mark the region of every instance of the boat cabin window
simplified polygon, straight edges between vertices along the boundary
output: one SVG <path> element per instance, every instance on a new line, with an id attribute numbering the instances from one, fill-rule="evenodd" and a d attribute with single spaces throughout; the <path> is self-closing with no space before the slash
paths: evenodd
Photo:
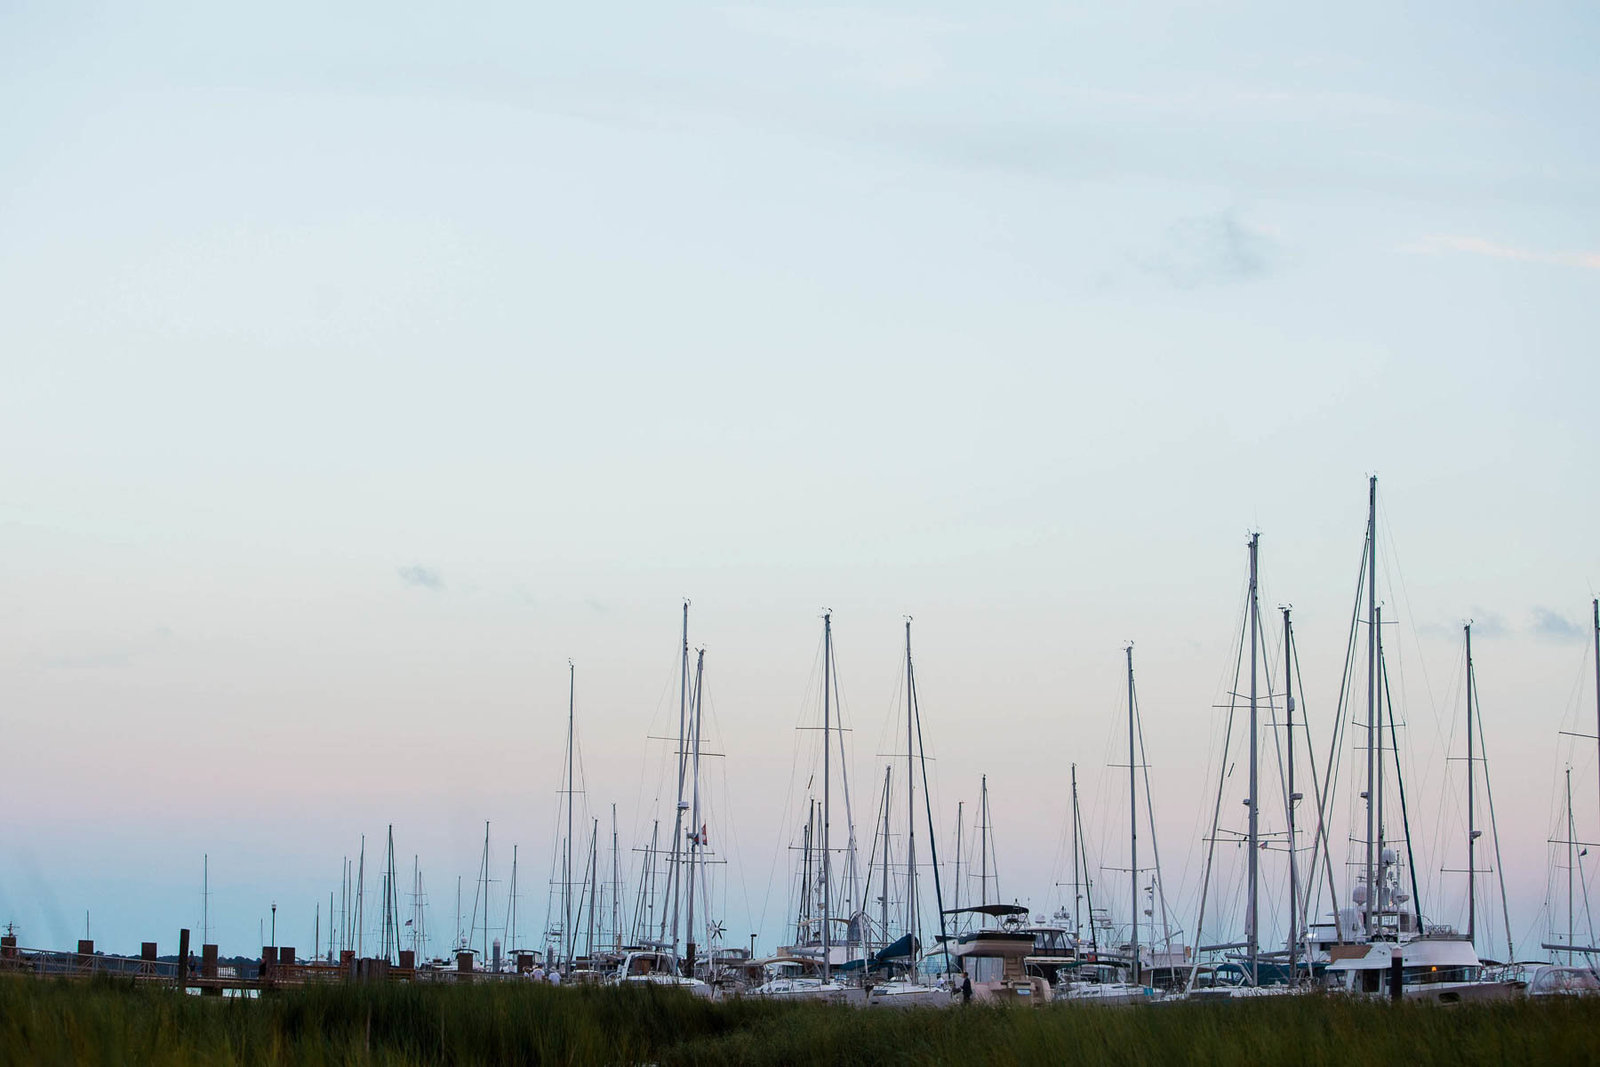
<path id="1" fill-rule="evenodd" d="M 963 969 L 974 983 L 991 983 L 1000 981 L 1003 974 L 1003 960 L 998 957 L 988 957 L 966 956 L 963 962 Z"/>
<path id="2" fill-rule="evenodd" d="M 1069 954 L 1072 950 L 1068 933 L 1062 931 L 1039 931 L 1034 938 L 1034 951 L 1041 954 L 1063 955 Z"/>
<path id="3" fill-rule="evenodd" d="M 1594 972 L 1585 970 L 1549 969 L 1536 976 L 1527 992 L 1539 994 L 1572 993 L 1591 993 L 1600 992 L 1600 980 Z"/>

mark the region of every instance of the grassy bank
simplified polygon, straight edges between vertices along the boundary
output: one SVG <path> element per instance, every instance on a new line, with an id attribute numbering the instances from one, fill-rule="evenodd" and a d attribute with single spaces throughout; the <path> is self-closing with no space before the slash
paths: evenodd
<path id="1" fill-rule="evenodd" d="M 1246 1067 L 1269 1063 L 1439 1065 L 1600 1062 L 1600 1001 L 1573 1001 L 1448 1008 L 1356 1002 L 1326 998 L 1280 998 L 1243 1003 L 1154 1006 L 1128 1010 L 1059 1006 L 1038 1010 L 955 1010 L 900 1013 L 746 1001 L 709 1003 L 662 991 L 512 986 L 336 986 L 309 988 L 254 1000 L 206 1000 L 112 982 L 68 984 L 0 980 L 0 1064 L 330 1064 L 784 1064 L 893 1063 L 999 1064 L 1045 1062 L 1150 1066 L 1178 1062 Z"/>

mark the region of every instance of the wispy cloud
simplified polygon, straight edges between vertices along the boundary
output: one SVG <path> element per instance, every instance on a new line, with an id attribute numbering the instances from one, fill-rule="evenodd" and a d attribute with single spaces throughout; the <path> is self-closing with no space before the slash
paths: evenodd
<path id="1" fill-rule="evenodd" d="M 1497 612 L 1484 612 L 1475 608 L 1471 619 L 1474 637 L 1482 639 L 1495 639 L 1513 634 L 1516 629 Z M 1463 626 L 1467 619 L 1446 622 L 1438 621 L 1420 623 L 1416 629 L 1420 635 L 1439 640 L 1460 641 L 1463 635 Z"/>
<path id="2" fill-rule="evenodd" d="M 409 586 L 436 591 L 442 590 L 444 584 L 439 570 L 418 564 L 397 568 L 397 573 L 403 583 Z"/>
<path id="3" fill-rule="evenodd" d="M 1540 606 L 1532 610 L 1533 619 L 1530 630 L 1535 636 L 1549 640 L 1560 641 L 1572 641 L 1584 639 L 1588 634 L 1583 626 L 1548 608 Z"/>
<path id="4" fill-rule="evenodd" d="M 1433 254 L 1454 253 L 1478 255 L 1515 261 L 1600 270 L 1600 252 L 1575 252 L 1545 251 L 1505 245 L 1480 238 L 1456 235 L 1436 235 L 1425 236 L 1422 240 L 1401 247 L 1399 251 L 1416 254 Z"/>
<path id="5" fill-rule="evenodd" d="M 724 17 L 738 30 L 833 54 L 842 60 L 835 64 L 834 76 L 891 89 L 920 86 L 934 79 L 945 66 L 943 42 L 959 32 L 960 27 L 952 22 L 914 14 L 889 14 L 850 7 L 823 7 L 788 11 L 755 6 L 736 6 L 723 9 Z"/>
<path id="6" fill-rule="evenodd" d="M 1160 248 L 1141 263 L 1147 271 L 1165 278 L 1178 287 L 1188 289 L 1203 285 L 1246 281 L 1264 277 L 1271 273 L 1279 260 L 1280 245 L 1269 232 L 1241 221 L 1233 211 L 1227 211 L 1212 215 L 1181 219 L 1168 228 Z"/>

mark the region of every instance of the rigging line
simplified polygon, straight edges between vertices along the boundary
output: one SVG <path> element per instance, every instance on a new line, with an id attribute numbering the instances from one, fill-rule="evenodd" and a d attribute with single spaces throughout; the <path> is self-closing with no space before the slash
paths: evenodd
<path id="1" fill-rule="evenodd" d="M 1318 812 L 1318 826 L 1314 835 L 1310 859 L 1311 869 L 1302 893 L 1300 911 L 1307 925 L 1311 924 L 1309 916 L 1317 873 L 1315 867 L 1317 855 L 1316 842 L 1326 834 L 1322 819 L 1323 803 L 1322 785 L 1318 778 L 1315 761 L 1315 748 L 1311 734 L 1309 716 L 1304 695 L 1304 676 L 1298 657 L 1298 643 L 1291 632 L 1289 646 L 1293 661 L 1293 675 L 1299 683 L 1302 732 L 1306 739 L 1307 758 L 1309 763 L 1314 796 Z M 1336 936 L 1343 941 L 1342 920 L 1338 919 L 1336 894 L 1334 892 L 1331 856 L 1325 849 L 1323 854 L 1330 891 L 1330 902 L 1333 909 L 1336 927 Z"/>
<path id="2" fill-rule="evenodd" d="M 1504 863 L 1502 859 L 1497 817 L 1495 812 L 1489 768 L 1487 744 L 1483 729 L 1483 720 L 1480 698 L 1481 690 L 1474 686 L 1474 701 L 1477 713 L 1476 725 L 1480 747 L 1484 754 L 1482 760 L 1485 792 L 1489 810 L 1495 855 L 1495 864 L 1501 892 L 1503 916 L 1507 941 L 1507 963 L 1515 960 L 1514 944 L 1511 932 L 1511 921 L 1505 879 Z M 1592 931 L 1590 945 L 1595 944 Z"/>
<path id="3" fill-rule="evenodd" d="M 1243 636 L 1248 620 L 1248 576 L 1240 582 L 1238 597 L 1241 606 L 1238 643 L 1229 645 L 1235 661 L 1235 676 L 1229 681 L 1225 659 L 1212 692 L 1237 692 L 1239 663 L 1243 653 Z M 1196 851 L 1202 848 L 1206 834 L 1203 804 L 1195 806 L 1194 817 L 1188 837 L 1189 844 L 1185 858 L 1185 864 L 1177 895 L 1181 899 L 1189 898 L 1192 887 L 1189 879 L 1194 875 L 1196 864 Z M 1207 761 L 1201 781 L 1209 782 L 1213 773 L 1223 775 L 1227 764 L 1226 751 L 1219 757 L 1216 747 L 1220 737 L 1212 724 L 1208 724 L 1208 748 Z M 1220 710 L 1220 705 L 1213 705 L 1212 710 Z"/>
<path id="4" fill-rule="evenodd" d="M 1315 897 L 1320 874 L 1316 874 L 1316 860 L 1319 843 L 1324 860 L 1330 904 L 1339 940 L 1343 944 L 1346 935 L 1339 907 L 1332 861 L 1332 838 L 1328 826 L 1342 762 L 1359 641 L 1358 636 L 1367 575 L 1369 537 L 1364 537 L 1355 595 L 1353 599 L 1341 682 L 1330 739 L 1329 757 L 1319 786 L 1313 761 L 1313 784 L 1319 798 L 1318 827 L 1310 863 L 1314 877 L 1308 881 L 1307 902 Z"/>
<path id="5" fill-rule="evenodd" d="M 744 917 L 748 925 L 753 913 L 750 903 L 749 883 L 745 873 L 746 867 L 742 861 L 743 849 L 737 837 L 734 813 L 736 809 L 731 800 L 731 792 L 728 784 L 727 761 L 723 760 L 718 767 L 722 792 L 720 811 L 727 811 L 727 815 L 722 817 L 721 822 L 726 831 L 730 846 L 727 853 L 730 865 L 735 855 L 741 860 L 738 864 L 739 880 L 745 911 Z M 713 729 L 713 738 L 719 739 L 723 736 L 713 703 L 711 710 L 711 718 Z M 726 920 L 726 899 L 724 905 L 724 917 Z M 725 878 L 724 891 L 726 898 L 727 890 Z"/>
<path id="6" fill-rule="evenodd" d="M 1448 853 L 1446 820 L 1453 817 L 1464 823 L 1464 812 L 1447 779 L 1444 787 L 1437 794 L 1439 803 L 1434 824 L 1434 832 L 1429 853 L 1436 857 Z M 1448 761 L 1456 743 L 1457 717 L 1452 714 L 1445 744 L 1445 756 Z M 1463 647 L 1452 671 L 1452 678 L 1464 678 L 1468 669 L 1468 665 Z M 1439 897 L 1444 897 L 1442 878 L 1444 872 L 1442 866 L 1439 873 L 1441 881 L 1433 884 L 1439 889 L 1430 888 L 1430 893 Z M 1459 690 L 1453 682 L 1447 696 L 1449 706 L 1454 707 Z M 1470 858 L 1473 850 L 1469 840 L 1467 867 L 1474 866 Z M 1472 782 L 1472 770 L 1469 762 L 1468 769 L 1468 782 Z M 1470 751 L 1471 743 L 1470 736 L 1466 742 Z M 1435 876 L 1430 870 L 1430 880 Z M 1469 886 L 1473 877 L 1469 874 Z M 1471 762 L 1481 762 L 1475 758 Z M 1424 789 L 1424 795 L 1429 795 Z M 1469 912 L 1472 906 L 1469 902 Z"/>
<path id="7" fill-rule="evenodd" d="M 1420 645 L 1414 621 L 1417 616 L 1412 607 L 1397 549 L 1398 543 L 1387 520 L 1387 498 L 1381 503 L 1380 518 L 1384 525 L 1386 558 L 1390 564 L 1390 588 L 1394 588 L 1397 579 L 1401 602 L 1405 608 L 1406 629 L 1410 636 L 1412 648 L 1418 652 L 1416 658 L 1433 727 L 1432 748 L 1423 764 L 1424 771 L 1420 776 L 1422 796 L 1431 796 L 1437 792 L 1430 788 L 1432 768 L 1444 768 L 1445 761 L 1437 758 L 1443 730 L 1439 703 L 1435 698 L 1425 656 L 1420 655 Z M 1405 688 L 1407 674 L 1404 647 L 1397 640 L 1395 650 L 1399 659 L 1397 670 L 1401 678 L 1402 696 L 1407 700 L 1409 726 L 1411 702 Z M 1417 758 L 1407 753 L 1414 772 L 1417 765 Z M 1400 756 L 1398 751 L 1395 758 L 1397 767 Z"/>
<path id="8" fill-rule="evenodd" d="M 927 772 L 927 761 L 914 668 L 908 664 L 908 685 L 911 711 L 915 720 L 918 750 L 921 757 L 921 769 L 923 781 L 925 806 L 929 835 L 930 860 L 933 873 L 936 905 L 939 916 L 941 947 L 945 949 L 945 956 L 947 973 L 951 973 L 953 962 L 948 951 L 946 938 L 947 934 L 937 850 L 937 839 L 933 819 L 933 808 Z M 914 818 L 914 813 L 908 813 L 908 817 Z"/>
<path id="9" fill-rule="evenodd" d="M 1393 698 L 1390 689 L 1386 662 L 1380 655 L 1379 666 L 1388 713 L 1391 744 L 1397 754 L 1393 762 L 1401 809 L 1403 830 L 1406 842 L 1407 861 L 1412 884 L 1412 895 L 1419 926 L 1424 926 L 1422 900 L 1419 893 L 1413 847 L 1408 815 L 1404 778 L 1398 756 L 1398 744 L 1395 726 Z M 1380 743 L 1382 724 L 1379 723 Z M 1371 890 L 1376 893 L 1376 886 Z"/>
<path id="10" fill-rule="evenodd" d="M 882 831 L 885 810 L 888 803 L 889 784 L 892 773 L 892 765 L 885 765 L 885 783 L 874 823 L 874 829 L 866 865 L 867 871 L 859 907 L 861 912 L 870 914 L 868 907 L 874 876 L 874 869 L 878 856 L 878 848 L 881 840 L 885 853 L 887 853 L 887 837 Z M 888 889 L 887 883 L 882 890 L 887 899 Z M 887 927 L 885 927 L 885 943 L 887 943 Z"/>
<path id="11" fill-rule="evenodd" d="M 857 859 L 857 836 L 849 785 L 850 775 L 845 749 L 845 728 L 846 710 L 840 693 L 836 646 L 833 651 L 831 673 L 834 705 L 837 711 L 840 736 L 838 740 L 839 761 L 844 798 L 847 838 L 846 877 L 848 884 L 845 900 L 853 899 L 859 894 Z M 827 739 L 825 735 L 824 740 L 825 753 L 827 748 Z"/>
<path id="12" fill-rule="evenodd" d="M 796 787 L 801 758 L 801 746 L 797 743 L 791 747 L 791 773 L 778 826 L 789 826 L 791 817 L 797 816 Z M 784 835 L 774 833 L 772 851 L 758 929 L 764 934 L 769 913 L 778 860 L 785 850 Z M 818 636 L 811 667 L 807 677 L 794 727 L 796 731 L 803 729 L 811 712 L 812 679 L 818 675 L 824 640 Z M 786 909 L 788 888 L 784 890 Z"/>
<path id="13" fill-rule="evenodd" d="M 1185 992 L 1192 992 L 1200 965 L 1200 946 L 1203 942 L 1203 926 L 1215 855 L 1215 849 L 1220 821 L 1220 805 L 1227 777 L 1228 757 L 1231 746 L 1232 729 L 1238 702 L 1238 677 L 1243 668 L 1244 643 L 1243 628 L 1248 624 L 1248 599 L 1240 624 L 1241 628 L 1233 683 L 1229 687 L 1230 702 L 1227 713 L 1212 824 L 1212 831 L 1208 838 L 1204 874 L 1202 879 L 1195 931 L 1195 946 L 1192 965 L 1185 986 Z"/>
<path id="14" fill-rule="evenodd" d="M 1157 838 L 1155 829 L 1154 812 L 1149 773 L 1149 760 L 1145 748 L 1145 741 L 1142 728 L 1142 718 L 1138 710 L 1136 688 L 1134 694 L 1134 719 L 1137 731 L 1139 759 L 1144 766 L 1144 782 L 1146 797 L 1147 822 L 1149 826 L 1153 864 L 1156 876 L 1156 883 L 1162 916 L 1164 942 L 1167 952 L 1171 952 L 1171 932 L 1164 881 L 1161 871 Z"/>

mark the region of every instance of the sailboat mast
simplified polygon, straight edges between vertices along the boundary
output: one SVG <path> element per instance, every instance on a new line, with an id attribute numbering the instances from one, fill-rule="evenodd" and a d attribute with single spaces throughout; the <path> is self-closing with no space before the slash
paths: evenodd
<path id="1" fill-rule="evenodd" d="M 591 854 L 589 860 L 590 877 L 589 896 L 589 914 L 586 939 L 586 947 L 591 967 L 593 967 L 596 914 L 596 907 L 598 903 L 598 818 L 594 816 L 592 820 L 591 843 Z"/>
<path id="2" fill-rule="evenodd" d="M 886 765 L 881 806 L 882 815 L 880 832 L 881 836 L 881 862 L 880 921 L 884 946 L 891 942 L 888 914 L 889 888 L 889 838 L 890 834 L 889 813 L 892 767 Z"/>
<path id="3" fill-rule="evenodd" d="M 829 828 L 831 809 L 831 784 L 830 775 L 831 753 L 831 700 L 832 690 L 831 613 L 824 613 L 823 690 L 824 701 L 823 752 L 823 804 L 821 830 L 822 922 L 820 943 L 822 955 L 822 979 L 825 984 L 831 979 L 831 865 Z"/>
<path id="4" fill-rule="evenodd" d="M 1081 914 L 1080 907 L 1082 895 L 1079 883 L 1079 869 L 1080 859 L 1078 845 L 1079 807 L 1076 776 L 1076 763 L 1070 765 L 1072 805 L 1072 840 L 1071 844 L 1073 869 L 1072 874 L 1072 883 L 1074 894 L 1073 920 L 1074 924 L 1074 943 L 1081 941 Z"/>
<path id="5" fill-rule="evenodd" d="M 988 844 L 988 807 L 987 778 L 986 774 L 981 777 L 980 804 L 980 883 L 981 905 L 988 906 L 987 890 L 989 849 Z M 988 918 L 986 915 L 983 921 L 987 925 Z"/>
<path id="6" fill-rule="evenodd" d="M 908 616 L 905 622 L 906 644 L 906 681 L 907 703 L 906 725 L 907 747 L 907 815 L 908 823 L 906 865 L 907 875 L 906 917 L 904 932 L 912 938 L 908 952 L 908 958 L 915 958 L 917 915 L 915 841 L 915 787 L 913 732 L 915 713 L 915 699 L 910 637 L 911 620 Z"/>
<path id="7" fill-rule="evenodd" d="M 1384 672 L 1386 667 L 1382 644 L 1382 605 L 1375 607 L 1373 613 L 1377 671 L 1375 685 L 1376 689 L 1374 710 L 1377 728 L 1373 737 L 1375 772 L 1376 777 L 1372 803 L 1375 814 L 1377 869 L 1377 880 L 1369 886 L 1369 905 L 1374 911 L 1375 920 L 1381 928 L 1383 902 L 1379 899 L 1380 887 L 1386 885 L 1384 854 L 1386 834 L 1384 816 L 1384 795 L 1385 789 L 1383 732 L 1385 692 L 1383 686 Z"/>
<path id="8" fill-rule="evenodd" d="M 1596 699 L 1597 746 L 1600 746 L 1600 597 L 1596 597 L 1592 602 L 1594 637 L 1595 665 Z M 1600 782 L 1600 775 L 1597 775 L 1597 782 Z"/>
<path id="9" fill-rule="evenodd" d="M 685 783 L 688 755 L 688 692 L 689 678 L 688 655 L 688 615 L 690 603 L 686 598 L 682 606 L 682 630 L 680 660 L 680 715 L 677 750 L 678 770 L 674 832 L 669 860 L 666 894 L 671 904 L 664 898 L 661 922 L 661 940 L 665 942 L 669 910 L 671 919 L 672 951 L 676 956 L 679 938 L 679 908 L 681 903 L 679 870 L 683 839 L 683 819 L 689 803 L 685 798 Z"/>
<path id="10" fill-rule="evenodd" d="M 1139 901 L 1137 843 L 1138 818 L 1136 796 L 1136 776 L 1135 715 L 1132 646 L 1131 642 L 1125 649 L 1127 664 L 1129 786 L 1130 804 L 1130 865 L 1131 913 L 1131 977 L 1136 984 L 1139 980 L 1140 963 L 1139 942 Z"/>
<path id="11" fill-rule="evenodd" d="M 356 949 L 358 958 L 364 955 L 364 833 L 361 837 L 361 846 L 357 871 L 357 880 L 355 894 Z"/>
<path id="12" fill-rule="evenodd" d="M 1364 927 L 1370 940 L 1373 933 L 1373 919 L 1377 893 L 1377 876 L 1375 848 L 1376 792 L 1376 764 L 1379 741 L 1377 709 L 1378 679 L 1378 610 L 1376 600 L 1376 503 L 1377 477 L 1369 477 L 1369 517 L 1367 534 L 1368 626 L 1367 758 L 1365 859 L 1366 897 L 1364 904 Z"/>
<path id="13" fill-rule="evenodd" d="M 567 816 L 567 832 L 564 844 L 563 877 L 563 911 L 564 917 L 562 934 L 565 947 L 565 957 L 570 972 L 574 949 L 574 918 L 572 908 L 572 841 L 574 826 L 573 802 L 575 787 L 574 771 L 575 707 L 575 666 L 569 658 L 569 710 L 567 740 L 567 785 L 566 794 Z"/>
<path id="14" fill-rule="evenodd" d="M 203 898 L 202 945 L 210 943 L 209 926 L 209 863 L 208 854 L 203 854 Z M 332 915 L 330 906 L 330 925 L 332 921 Z"/>
<path id="15" fill-rule="evenodd" d="M 1574 873 L 1577 863 L 1577 843 L 1572 806 L 1571 771 L 1570 765 L 1565 771 L 1568 844 L 1567 886 L 1568 906 L 1567 942 L 1568 948 L 1568 964 L 1572 965 L 1574 961 L 1573 945 L 1574 907 Z"/>
<path id="16" fill-rule="evenodd" d="M 483 883 L 482 896 L 484 903 L 483 952 L 481 960 L 486 965 L 489 959 L 489 899 L 488 895 L 489 881 L 489 855 L 490 823 L 486 819 L 482 872 L 482 879 Z"/>
<path id="17" fill-rule="evenodd" d="M 701 719 L 703 707 L 703 673 L 704 649 L 700 649 L 697 656 L 692 713 L 692 826 L 688 840 L 690 845 L 687 856 L 688 878 L 688 901 L 687 908 L 685 973 L 692 977 L 696 952 L 695 897 L 697 863 L 703 844 L 703 838 L 700 807 L 700 777 L 699 773 L 701 729 Z"/>
<path id="18" fill-rule="evenodd" d="M 612 858 L 612 903 L 613 951 L 620 953 L 622 944 L 621 927 L 621 879 L 619 861 L 619 838 L 617 824 L 616 804 L 612 803 L 612 835 L 613 839 Z"/>
<path id="19" fill-rule="evenodd" d="M 518 947 L 517 929 L 518 891 L 517 881 L 518 875 L 518 855 L 519 845 L 513 844 L 513 860 L 508 898 L 508 920 L 506 930 L 507 943 L 505 947 L 508 954 Z"/>
<path id="20" fill-rule="evenodd" d="M 1297 954 L 1300 945 L 1298 905 L 1299 887 L 1296 847 L 1296 806 L 1300 796 L 1295 790 L 1295 776 L 1294 717 L 1292 633 L 1291 609 L 1287 605 L 1282 610 L 1284 626 L 1284 670 L 1286 705 L 1287 788 L 1288 794 L 1287 824 L 1288 830 L 1288 853 L 1290 882 L 1289 905 L 1289 981 L 1292 986 L 1296 978 Z"/>
<path id="21" fill-rule="evenodd" d="M 1471 637 L 1471 622 L 1464 624 L 1466 669 L 1467 791 L 1468 845 L 1467 855 L 1468 903 L 1467 941 L 1475 946 L 1476 891 L 1475 846 L 1478 835 L 1475 820 L 1474 732 L 1473 725 L 1473 702 L 1474 678 Z"/>
<path id="22" fill-rule="evenodd" d="M 1249 877 L 1247 915 L 1248 962 L 1251 985 L 1259 985 L 1258 899 L 1259 895 L 1259 840 L 1258 687 L 1259 615 L 1258 587 L 1259 533 L 1252 533 L 1249 543 L 1249 585 L 1250 661 L 1249 699 L 1250 719 L 1248 825 Z"/>

